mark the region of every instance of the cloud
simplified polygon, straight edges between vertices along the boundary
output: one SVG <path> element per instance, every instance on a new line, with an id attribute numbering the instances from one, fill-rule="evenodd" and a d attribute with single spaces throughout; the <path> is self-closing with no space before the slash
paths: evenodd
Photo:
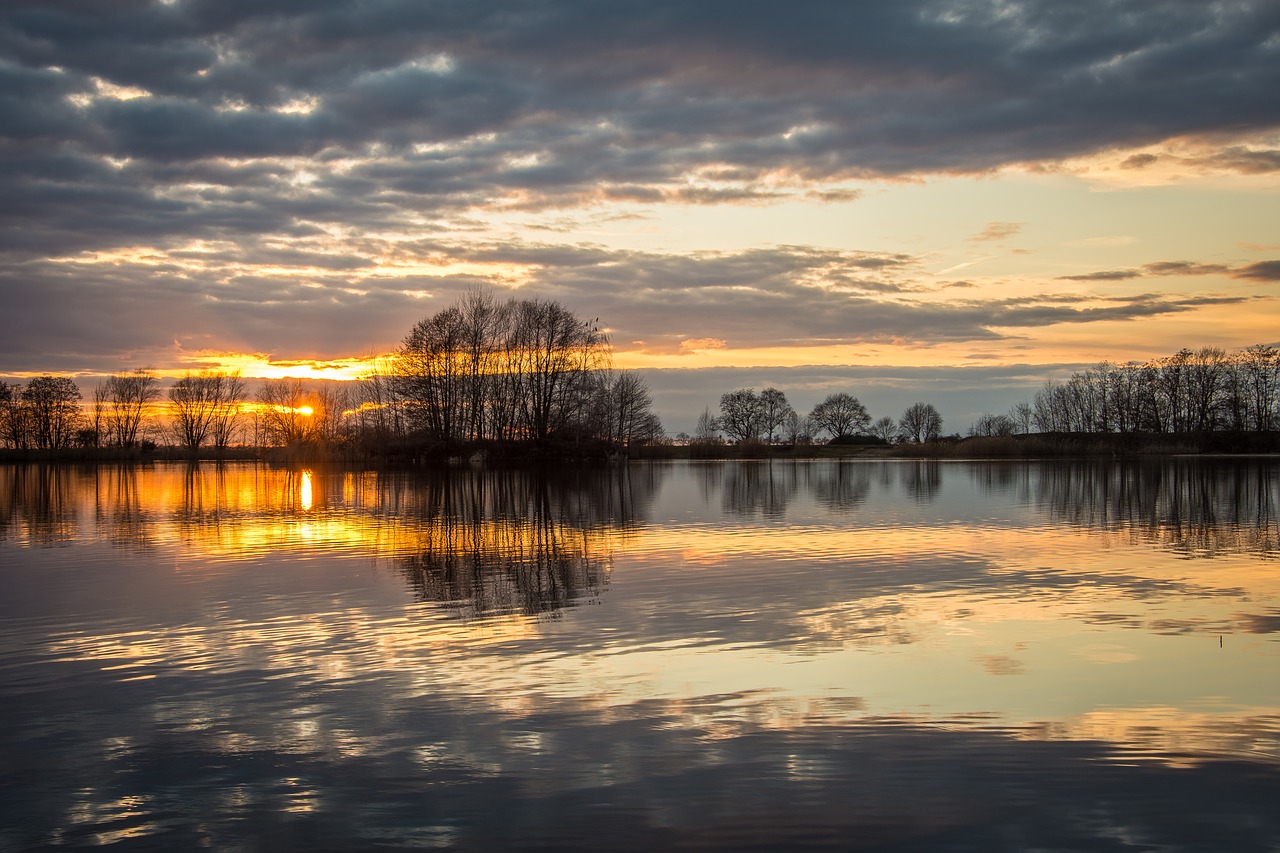
<path id="1" fill-rule="evenodd" d="M 138 252 L 118 257 L 0 263 L 0 297 L 22 324 L 6 321 L 2 357 L 20 371 L 92 364 L 107 358 L 130 358 L 150 363 L 171 357 L 175 337 L 194 350 L 223 345 L 244 352 L 291 353 L 300 358 L 327 358 L 393 349 L 415 319 L 434 312 L 475 287 L 559 300 L 609 325 L 614 342 L 642 341 L 645 353 L 688 353 L 688 340 L 718 340 L 733 348 L 808 347 L 870 343 L 930 345 L 948 342 L 994 343 L 1036 326 L 1128 320 L 1187 312 L 1203 306 L 1239 303 L 1247 297 L 1140 293 L 1082 300 L 1079 294 L 1042 293 L 1008 298 L 971 298 L 939 303 L 920 290 L 921 259 L 908 254 L 837 250 L 793 245 L 752 248 L 735 252 L 659 253 L 594 245 L 474 240 L 441 235 L 394 247 L 342 243 L 348 252 L 312 252 L 265 238 L 244 247 L 246 255 L 216 242 L 167 253 Z"/>
<path id="2" fill-rule="evenodd" d="M 1017 235 L 1021 232 L 1024 223 L 1016 222 L 1002 222 L 994 221 L 988 223 L 982 231 L 968 240 L 974 242 L 1001 241 Z"/>
<path id="3" fill-rule="evenodd" d="M 1051 160 L 1219 131 L 1258 132 L 1280 126 L 1280 75 L 1269 45 L 1278 25 L 1272 4 L 1248 1 L 1221 8 L 1158 1 L 1139 15 L 1124 14 L 1109 0 L 1064 5 L 1042 0 L 962 8 L 924 0 L 878 7 L 822 5 L 780 16 L 764 2 L 620 2 L 601 7 L 559 0 L 514 12 L 495 0 L 432 3 L 389 0 L 375 5 L 264 3 L 232 11 L 209 4 L 9 4 L 0 16 L 0 149 L 8 162 L 38 140 L 45 151 L 82 161 L 80 171 L 45 175 L 77 193 L 112 191 L 124 221 L 117 228 L 191 235 L 204 217 L 156 210 L 194 188 L 179 175 L 183 167 L 221 172 L 204 193 L 247 195 L 264 206 L 305 169 L 316 173 L 307 199 L 323 220 L 377 219 L 379 203 L 405 211 L 427 200 L 437 211 L 463 210 L 480 198 L 539 208 L 574 204 L 593 196 L 699 204 L 767 201 L 795 190 L 803 197 L 831 201 L 855 199 L 857 189 L 808 186 L 855 177 L 984 172 L 1006 165 Z M 1276 153 L 1228 141 L 1213 158 L 1247 174 L 1276 169 Z M 23 230 L 74 233 L 69 211 L 46 210 Z M 6 182 L 31 190 L 32 170 L 8 168 Z M 256 225 L 222 219 L 223 228 L 252 234 Z M 113 180 L 107 161 L 125 162 L 130 175 Z"/>
<path id="4" fill-rule="evenodd" d="M 1229 275 L 1236 278 L 1274 280 L 1280 273 L 1280 262 L 1272 261 L 1259 262 L 1235 269 L 1223 264 L 1210 264 L 1188 261 L 1149 262 L 1140 268 L 1096 271 L 1088 273 L 1058 276 L 1057 280 L 1084 281 L 1119 281 L 1151 276 L 1182 276 Z"/>
<path id="5" fill-rule="evenodd" d="M 1267 260 L 1253 263 L 1233 271 L 1232 275 L 1237 278 L 1260 281 L 1280 281 L 1280 260 Z"/>
<path id="6" fill-rule="evenodd" d="M 1106 270 L 1081 274 L 1058 276 L 1057 280 L 1084 281 L 1121 281 L 1141 277 L 1142 271 L 1133 269 L 1125 269 L 1121 270 Z"/>
<path id="7" fill-rule="evenodd" d="M 517 289 L 563 299 L 618 326 L 620 337 L 673 353 L 688 339 L 717 338 L 734 347 L 886 341 L 991 343 L 1034 321 L 1073 323 L 1188 311 L 1193 303 L 1159 296 L 1085 307 L 1046 297 L 1033 304 L 930 301 L 920 283 L 926 255 L 792 246 L 683 254 L 509 240 L 519 222 L 539 213 L 548 232 L 604 223 L 616 208 L 718 207 L 855 202 L 868 191 L 857 182 L 965 175 L 1200 139 L 1192 159 L 1249 175 L 1273 169 L 1275 148 L 1259 141 L 1280 126 L 1280 65 L 1273 60 L 1280 13 L 1265 0 L 1214 6 L 1157 0 L 1138 13 L 1112 0 L 1078 2 L 811 4 L 784 14 L 760 0 L 620 0 L 606 5 L 560 0 L 516 7 L 498 0 L 257 2 L 105 3 L 14 0 L 0 10 L 0 254 L 0 349 L 7 364 L 27 364 L 49 352 L 68 368 L 92 358 L 163 354 L 176 337 L 196 347 L 221 340 L 249 351 L 336 355 L 394 344 L 407 321 L 471 286 Z M 1143 275 L 1208 274 L 1204 271 L 1106 270 L 1073 279 L 1122 281 Z M 1022 224 L 999 218 L 973 238 L 980 242 L 1013 238 Z M 1246 280 L 1276 280 L 1266 260 L 1229 273 Z"/>

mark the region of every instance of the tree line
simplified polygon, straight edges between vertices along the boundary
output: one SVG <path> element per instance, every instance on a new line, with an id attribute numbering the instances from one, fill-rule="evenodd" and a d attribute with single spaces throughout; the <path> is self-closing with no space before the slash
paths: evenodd
<path id="1" fill-rule="evenodd" d="M 843 392 L 831 394 L 805 415 L 800 414 L 789 403 L 784 392 L 771 386 L 758 393 L 753 389 L 741 389 L 721 395 L 717 415 L 708 408 L 701 414 L 694 434 L 678 436 L 690 443 L 704 445 L 721 441 L 721 435 L 735 443 L 800 444 L 813 442 L 825 436 L 833 443 L 841 443 L 860 438 L 871 438 L 885 443 L 902 442 L 924 443 L 940 437 L 943 420 L 933 404 L 920 402 L 913 404 L 897 419 L 885 416 L 873 422 L 868 410 L 858 398 Z"/>
<path id="2" fill-rule="evenodd" d="M 1273 346 L 1258 344 L 1231 354 L 1215 346 L 1181 350 L 1170 356 L 1142 363 L 1113 364 L 1105 361 L 1073 375 L 1064 382 L 1047 381 L 1031 401 L 1018 404 L 1006 415 L 982 415 L 970 430 L 973 435 L 1010 435 L 1032 431 L 1060 433 L 1118 433 L 1179 434 L 1225 432 L 1272 432 L 1280 428 L 1280 350 Z"/>
<path id="3" fill-rule="evenodd" d="M 598 322 L 584 320 L 558 302 L 534 299 L 500 301 L 484 293 L 474 293 L 414 325 L 397 350 L 360 381 L 309 384 L 297 379 L 264 380 L 253 396 L 239 374 L 211 371 L 185 374 L 164 393 L 155 371 L 143 369 L 113 375 L 97 386 L 87 404 L 72 378 L 50 375 L 34 377 L 24 385 L 0 382 L 0 445 L 22 450 L 104 447 L 130 449 L 164 442 L 193 453 L 243 444 L 264 447 L 320 446 L 378 452 L 380 448 L 451 453 L 475 445 L 566 444 L 616 450 L 664 437 L 647 382 L 635 373 L 612 370 L 610 345 Z"/>

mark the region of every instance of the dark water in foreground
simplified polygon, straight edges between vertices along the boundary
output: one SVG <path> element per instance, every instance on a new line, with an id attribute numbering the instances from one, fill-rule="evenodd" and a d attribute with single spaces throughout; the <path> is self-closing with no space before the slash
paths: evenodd
<path id="1" fill-rule="evenodd" d="M 254 467 L 57 468 L 0 466 L 0 850 L 92 845 L 176 849 L 554 849 L 1139 850 L 1280 851 L 1280 468 L 1270 463 L 1168 462 L 1139 466 L 891 462 L 657 464 L 549 478 L 510 473 L 456 473 L 449 478 Z"/>

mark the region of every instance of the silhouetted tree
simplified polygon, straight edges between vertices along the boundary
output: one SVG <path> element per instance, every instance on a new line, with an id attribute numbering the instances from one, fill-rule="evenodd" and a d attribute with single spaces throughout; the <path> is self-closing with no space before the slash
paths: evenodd
<path id="1" fill-rule="evenodd" d="M 899 422 L 900 431 L 905 440 L 921 443 L 938 439 L 941 432 L 942 419 L 936 408 L 932 404 L 922 403 L 915 403 L 906 410 Z"/>
<path id="2" fill-rule="evenodd" d="M 118 373 L 109 377 L 102 388 L 101 396 L 95 391 L 95 411 L 102 405 L 102 423 L 94 425 L 100 429 L 99 441 L 104 433 L 109 444 L 125 448 L 134 447 L 138 442 L 140 432 L 148 407 L 160 397 L 159 381 L 154 372 L 148 369 L 139 369 L 129 373 Z"/>
<path id="3" fill-rule="evenodd" d="M 761 432 L 766 435 L 769 442 L 773 443 L 775 436 L 775 432 L 785 425 L 789 416 L 794 412 L 784 393 L 776 388 L 770 387 L 760 392 L 761 421 Z"/>
<path id="4" fill-rule="evenodd" d="M 843 392 L 828 396 L 825 400 L 815 406 L 809 416 L 809 421 L 813 424 L 815 431 L 826 430 L 833 439 L 866 433 L 871 423 L 871 419 L 865 407 L 857 398 Z"/>
<path id="5" fill-rule="evenodd" d="M 753 389 L 741 389 L 721 395 L 720 402 L 720 414 L 717 420 L 718 427 L 732 440 L 740 442 L 753 441 L 761 437 L 764 430 L 764 405 L 760 395 L 756 394 Z"/>
<path id="6" fill-rule="evenodd" d="M 22 391 L 21 400 L 28 412 L 33 446 L 42 449 L 54 449 L 70 447 L 83 420 L 79 405 L 81 392 L 70 378 L 45 374 L 30 380 Z"/>
<path id="7" fill-rule="evenodd" d="M 22 400 L 22 385 L 15 383 L 0 382 L 0 443 L 6 444 L 14 449 L 25 450 L 30 448 L 32 443 L 32 427 L 29 407 Z"/>
<path id="8" fill-rule="evenodd" d="M 306 390 L 302 381 L 298 379 L 265 380 L 257 395 L 257 412 L 259 431 L 259 442 L 266 445 L 284 446 L 314 440 L 315 436 L 314 422 L 315 404 L 313 395 Z"/>
<path id="9" fill-rule="evenodd" d="M 892 417 L 884 416 L 874 422 L 871 427 L 872 434 L 888 443 L 892 443 L 898 433 L 898 424 Z"/>

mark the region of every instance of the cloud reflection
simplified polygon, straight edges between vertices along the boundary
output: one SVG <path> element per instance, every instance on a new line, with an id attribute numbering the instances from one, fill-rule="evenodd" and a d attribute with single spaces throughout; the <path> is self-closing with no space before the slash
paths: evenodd
<path id="1" fill-rule="evenodd" d="M 393 843 L 484 849 L 733 849 L 752 844 L 845 850 L 853 842 L 898 849 L 1118 849 L 1117 837 L 1162 850 L 1272 849 L 1280 839 L 1280 717 L 1271 668 L 1279 591 L 1268 547 L 1276 476 L 1268 466 L 1208 471 L 1161 464 L 1118 492 L 1105 467 L 786 463 L 776 465 L 648 466 L 559 475 L 461 471 L 435 476 L 312 469 L 309 508 L 302 473 L 254 466 L 61 469 L 0 467 L 1 635 L 7 676 L 0 685 L 0 847 L 31 848 L 126 841 L 172 848 L 236 848 L 248 834 L 282 847 L 368 848 Z M 1259 535 L 1190 536 L 1187 530 L 1257 524 Z M 1065 499 L 1090 502 L 1091 511 L 1059 518 Z"/>

